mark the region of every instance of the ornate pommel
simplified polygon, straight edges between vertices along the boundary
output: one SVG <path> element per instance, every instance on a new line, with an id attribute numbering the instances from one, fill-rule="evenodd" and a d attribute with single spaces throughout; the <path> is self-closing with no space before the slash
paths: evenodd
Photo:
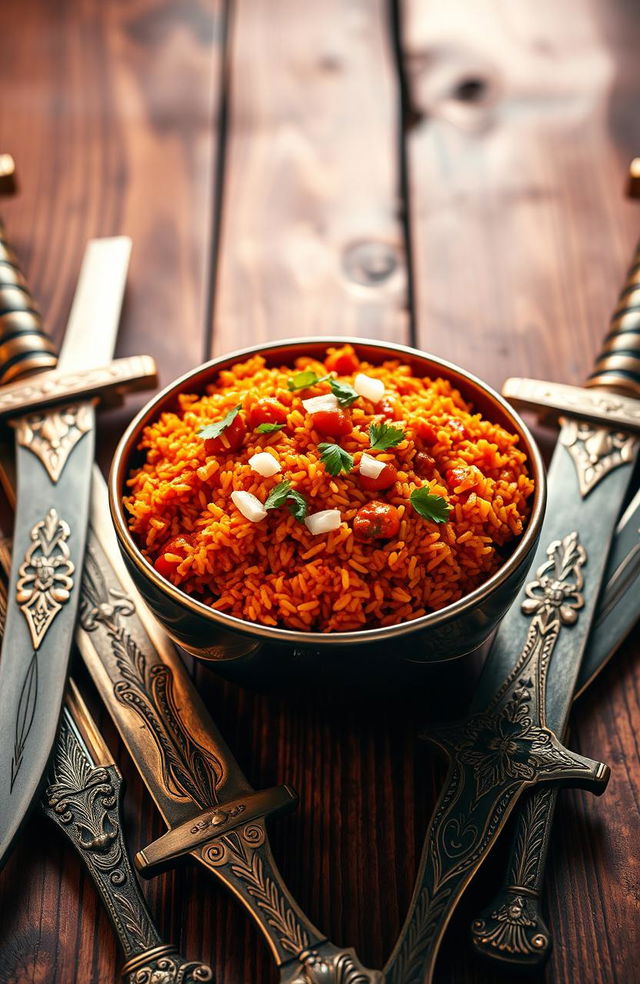
<path id="1" fill-rule="evenodd" d="M 297 805 L 298 796 L 289 786 L 281 785 L 270 789 L 251 793 L 236 800 L 209 808 L 185 823 L 173 828 L 135 855 L 135 867 L 146 877 L 151 877 L 180 857 L 198 849 L 209 842 L 253 821 L 292 809 Z"/>
<path id="2" fill-rule="evenodd" d="M 43 330 L 40 314 L 11 248 L 6 241 L 4 227 L 0 221 L 0 386 L 24 375 L 55 367 L 57 359 L 52 341 Z"/>

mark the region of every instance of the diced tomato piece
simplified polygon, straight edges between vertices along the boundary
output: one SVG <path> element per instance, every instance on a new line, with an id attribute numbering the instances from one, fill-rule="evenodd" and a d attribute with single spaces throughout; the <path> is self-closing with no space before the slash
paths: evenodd
<path id="1" fill-rule="evenodd" d="M 374 478 L 366 476 L 361 473 L 359 475 L 359 481 L 362 488 L 368 491 L 381 491 L 389 488 L 397 481 L 397 470 L 392 464 L 386 464 L 378 476 Z"/>
<path id="2" fill-rule="evenodd" d="M 279 425 L 286 423 L 287 417 L 287 411 L 285 407 L 276 400 L 268 398 L 264 398 L 257 401 L 249 412 L 249 423 L 251 428 L 255 429 L 261 424 L 266 423 Z"/>
<path id="3" fill-rule="evenodd" d="M 401 415 L 400 410 L 396 402 L 385 396 L 383 399 L 376 404 L 376 414 L 390 420 L 399 420 Z"/>
<path id="4" fill-rule="evenodd" d="M 397 508 L 392 505 L 378 501 L 374 501 L 360 508 L 355 516 L 353 524 L 354 534 L 358 540 L 369 541 L 373 539 L 390 539 L 398 534 L 400 526 L 400 518 Z"/>
<path id="5" fill-rule="evenodd" d="M 343 410 L 320 411 L 312 415 L 313 425 L 322 435 L 336 437 L 345 436 L 351 433 L 353 428 L 350 415 Z"/>
<path id="6" fill-rule="evenodd" d="M 431 455 L 426 452 L 417 452 L 413 460 L 413 467 L 415 472 L 422 477 L 431 478 L 434 473 L 436 465 L 436 461 Z"/>
<path id="7" fill-rule="evenodd" d="M 482 479 L 482 475 L 476 467 L 472 465 L 468 467 L 461 466 L 450 469 L 446 472 L 447 483 L 452 490 L 457 493 L 468 491 L 478 485 Z"/>
<path id="8" fill-rule="evenodd" d="M 188 535 L 178 535 L 170 539 L 164 546 L 162 552 L 154 561 L 154 567 L 161 575 L 167 579 L 176 571 L 181 561 L 186 555 L 187 550 L 192 542 L 192 536 Z M 180 561 L 174 558 L 181 557 Z"/>
<path id="9" fill-rule="evenodd" d="M 437 443 L 438 438 L 436 429 L 427 421 L 421 420 L 418 424 L 416 429 L 418 436 L 428 444 L 433 445 Z"/>
<path id="10" fill-rule="evenodd" d="M 219 437 L 205 439 L 205 454 L 210 455 L 238 450 L 243 443 L 246 433 L 246 425 L 242 416 L 238 414 L 227 428 L 221 433 Z"/>
<path id="11" fill-rule="evenodd" d="M 351 374 L 357 371 L 360 365 L 360 361 L 351 345 L 346 345 L 329 353 L 325 360 L 325 365 L 327 370 L 337 372 L 338 374 L 345 375 Z"/>

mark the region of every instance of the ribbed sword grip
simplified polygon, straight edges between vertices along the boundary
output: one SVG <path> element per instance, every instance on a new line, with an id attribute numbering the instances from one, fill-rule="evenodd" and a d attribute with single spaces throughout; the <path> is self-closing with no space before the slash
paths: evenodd
<path id="1" fill-rule="evenodd" d="M 614 313 L 611 320 L 610 331 L 606 337 L 603 348 L 596 361 L 594 370 L 586 384 L 591 387 L 600 387 L 640 399 L 640 242 L 637 247 Z"/>
<path id="2" fill-rule="evenodd" d="M 49 336 L 43 331 L 40 314 L 19 266 L 16 256 L 6 240 L 4 226 L 0 221 L 0 385 L 41 370 L 55 368 L 57 361 L 55 349 Z"/>

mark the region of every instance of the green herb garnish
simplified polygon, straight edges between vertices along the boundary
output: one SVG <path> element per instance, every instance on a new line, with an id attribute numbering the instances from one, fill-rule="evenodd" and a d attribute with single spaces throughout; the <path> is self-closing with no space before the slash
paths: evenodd
<path id="1" fill-rule="evenodd" d="M 318 377 L 314 370 L 306 370 L 298 373 L 287 380 L 288 389 L 293 392 L 299 390 L 308 388 L 322 382 L 326 381 L 331 378 L 329 375 Z"/>
<path id="2" fill-rule="evenodd" d="M 385 450 L 398 444 L 405 438 L 405 434 L 402 429 L 385 423 L 372 423 L 369 428 L 370 449 L 375 450 Z"/>
<path id="3" fill-rule="evenodd" d="M 306 501 L 302 495 L 291 487 L 291 482 L 288 480 L 283 480 L 270 492 L 264 504 L 265 510 L 271 510 L 287 504 L 290 511 L 295 518 L 299 520 L 303 520 L 307 513 L 307 505 Z"/>
<path id="4" fill-rule="evenodd" d="M 354 462 L 352 456 L 338 445 L 330 443 L 322 443 L 318 446 L 321 453 L 321 459 L 327 472 L 333 476 L 337 476 L 343 471 L 348 474 L 352 470 Z"/>
<path id="5" fill-rule="evenodd" d="M 410 497 L 411 503 L 415 511 L 424 518 L 438 524 L 447 522 L 449 514 L 452 510 L 452 506 L 441 496 L 430 492 L 429 487 L 422 487 L 412 490 Z"/>
<path id="6" fill-rule="evenodd" d="M 337 397 L 338 403 L 342 406 L 348 406 L 359 398 L 359 393 L 349 384 L 331 378 L 330 383 L 330 387 L 333 393 Z"/>
<path id="7" fill-rule="evenodd" d="M 265 422 L 258 425 L 256 429 L 258 433 L 272 433 L 283 429 L 285 425 L 275 423 Z"/>
<path id="8" fill-rule="evenodd" d="M 198 435 L 206 440 L 219 437 L 223 432 L 226 429 L 232 424 L 241 408 L 242 404 L 238 404 L 231 410 L 222 419 L 204 427 L 198 431 Z"/>

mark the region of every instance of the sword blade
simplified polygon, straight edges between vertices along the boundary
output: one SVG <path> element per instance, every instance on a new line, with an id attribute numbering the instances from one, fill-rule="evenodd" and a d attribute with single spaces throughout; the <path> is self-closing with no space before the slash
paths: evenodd
<path id="1" fill-rule="evenodd" d="M 571 419 L 564 421 L 548 474 L 549 496 L 538 549 L 532 565 L 532 577 L 501 623 L 490 651 L 466 721 L 441 731 L 436 739 L 450 755 L 451 767 L 430 823 L 410 911 L 384 973 L 389 984 L 431 981 L 442 937 L 462 893 L 486 857 L 524 790 L 544 780 L 568 781 L 571 761 L 579 774 L 576 757 L 556 741 L 555 734 L 563 736 L 583 654 L 592 623 L 614 528 L 631 476 L 639 440 L 601 427 L 587 429 Z M 600 774 L 600 792 L 608 776 Z"/>
<path id="2" fill-rule="evenodd" d="M 37 801 L 58 726 L 80 593 L 88 519 L 92 464 L 94 456 L 94 411 L 92 402 L 80 402 L 70 406 L 56 407 L 41 414 L 30 414 L 15 421 L 18 486 L 13 555 L 8 594 L 8 608 L 0 668 L 0 691 L 4 695 L 0 722 L 0 866 L 4 862 L 25 819 Z M 100 340 L 87 369 L 103 361 L 101 346 L 112 345 L 117 331 L 119 305 L 109 307 L 110 321 L 105 317 L 105 290 L 96 286 L 106 279 L 119 299 L 131 244 L 125 240 L 112 241 L 107 249 L 89 250 L 83 266 L 83 296 L 74 307 L 74 338 L 83 324 L 85 337 L 92 338 L 94 326 Z M 74 359 L 67 349 L 69 364 Z M 90 320 L 96 314 L 97 325 Z"/>

